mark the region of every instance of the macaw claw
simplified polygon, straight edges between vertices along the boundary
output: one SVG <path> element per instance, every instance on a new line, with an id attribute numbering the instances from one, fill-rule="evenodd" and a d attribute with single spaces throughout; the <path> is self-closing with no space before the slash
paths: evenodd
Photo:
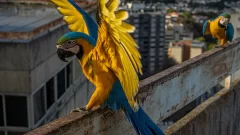
<path id="1" fill-rule="evenodd" d="M 70 113 L 76 112 L 80 112 L 84 114 L 86 114 L 90 112 L 91 111 L 86 110 L 86 107 L 78 108 L 80 107 L 73 109 Z"/>

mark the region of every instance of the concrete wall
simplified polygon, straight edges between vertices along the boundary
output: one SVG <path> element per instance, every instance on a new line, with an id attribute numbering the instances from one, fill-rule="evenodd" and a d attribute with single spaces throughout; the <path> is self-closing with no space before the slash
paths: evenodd
<path id="1" fill-rule="evenodd" d="M 182 62 L 182 58 L 183 54 L 182 55 L 183 51 L 183 46 L 175 46 L 171 47 L 171 56 L 175 59 L 177 63 L 181 63 Z"/>
<path id="2" fill-rule="evenodd" d="M 0 92 L 5 93 L 29 93 L 34 91 L 59 71 L 63 67 L 68 64 L 61 61 L 57 58 L 56 51 L 56 43 L 59 38 L 64 34 L 68 32 L 68 26 L 62 21 L 61 17 L 54 6 L 48 0 L 39 4 L 15 3 L 8 3 L 0 4 L 0 11 L 10 11 L 6 13 L 10 15 L 31 16 L 47 16 L 50 14 L 56 14 L 56 20 L 49 21 L 45 20 L 48 25 L 40 26 L 44 28 L 37 28 L 32 31 L 20 33 L 20 35 L 29 35 L 25 38 L 17 40 L 5 39 L 0 39 L 0 56 L 1 60 L 0 69 Z M 93 18 L 95 18 L 94 9 L 92 7 L 87 10 Z M 13 32 L 14 35 L 18 37 L 19 33 Z M 4 35 L 5 33 L 0 33 Z"/>
<path id="3" fill-rule="evenodd" d="M 68 29 L 66 25 L 61 25 L 63 26 L 57 26 L 57 28 L 39 38 L 30 42 L 29 47 L 30 52 L 29 61 L 29 68 L 31 76 L 31 89 L 34 90 L 40 86 L 43 83 L 58 72 L 59 72 L 60 68 L 66 65 L 68 63 L 63 62 L 57 57 L 56 50 L 56 43 L 59 38 L 64 34 L 68 32 Z"/>
<path id="4" fill-rule="evenodd" d="M 22 92 L 30 90 L 30 78 L 29 73 L 27 69 L 28 68 L 29 54 L 28 44 L 18 43 L 11 43 L 1 42 L 0 45 L 0 56 L 1 60 L 0 69 L 0 91 L 3 92 Z"/>
<path id="5" fill-rule="evenodd" d="M 197 47 L 190 47 L 190 58 L 192 58 L 197 56 L 203 53 L 203 48 Z"/>
<path id="6" fill-rule="evenodd" d="M 62 62 L 58 58 L 56 54 L 56 42 L 60 36 L 69 31 L 68 30 L 66 25 L 59 25 L 49 31 L 44 32 L 40 35 L 39 35 L 29 42 L 30 41 L 17 41 L 7 42 L 1 41 L 0 46 L 0 55 L 1 59 L 0 70 L 0 91 L 2 92 L 13 93 L 11 92 L 27 93 L 39 87 L 43 83 L 56 73 L 63 66 L 67 64 Z"/>
<path id="7" fill-rule="evenodd" d="M 0 5 L 0 12 L 1 10 L 4 11 L 8 11 L 8 14 L 17 14 L 23 16 L 36 16 L 34 15 L 41 16 L 46 16 L 52 14 L 56 14 L 57 12 L 58 11 L 54 8 L 53 7 L 52 9 L 53 5 L 49 0 L 34 1 L 36 2 L 32 1 L 32 2 L 28 0 L 28 2 L 12 0 L 8 0 L 5 2 L 3 2 L 0 0 L 1 4 Z M 34 3 L 38 3 L 39 4 L 34 4 Z M 1 12 L 0 13 L 1 16 Z M 32 4 L 29 4 L 30 3 Z"/>
<path id="8" fill-rule="evenodd" d="M 166 135 L 239 135 L 240 133 L 240 98 L 238 98 L 240 95 L 240 83 L 238 79 L 238 82 L 231 90 L 227 89 L 222 90 L 212 97 L 204 102 L 199 106 L 183 118 L 170 127 L 166 130 L 165 131 Z"/>
<path id="9" fill-rule="evenodd" d="M 221 48 L 214 49 L 182 63 L 150 77 L 140 82 L 140 89 L 138 95 L 139 102 L 148 115 L 158 124 L 164 119 L 170 116 L 194 100 L 220 82 L 233 73 L 240 69 L 240 64 L 239 60 L 240 54 L 240 42 L 229 46 L 225 49 Z M 45 135 L 52 134 L 56 135 L 67 134 L 69 135 L 74 134 L 80 135 L 84 134 L 93 135 L 97 134 L 101 135 L 116 134 L 135 134 L 133 127 L 129 123 L 124 115 L 121 111 L 116 112 L 98 109 L 88 114 L 72 113 L 67 115 L 28 133 L 27 135 L 33 135 L 38 134 Z"/>

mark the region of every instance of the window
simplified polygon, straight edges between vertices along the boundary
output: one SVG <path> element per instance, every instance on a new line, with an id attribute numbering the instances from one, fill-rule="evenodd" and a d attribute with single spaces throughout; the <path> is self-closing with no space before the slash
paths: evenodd
<path id="1" fill-rule="evenodd" d="M 1 95 L 0 98 L 0 126 L 4 126 L 4 122 L 3 109 L 3 99 Z M 0 134 L 1 135 L 1 132 Z"/>
<path id="2" fill-rule="evenodd" d="M 25 134 L 25 132 L 8 132 L 8 135 L 21 135 Z"/>
<path id="3" fill-rule="evenodd" d="M 47 108 L 48 110 L 55 101 L 54 92 L 54 77 L 50 79 L 46 84 L 46 89 L 47 103 Z"/>
<path id="4" fill-rule="evenodd" d="M 164 38 L 160 38 L 160 42 L 164 42 Z"/>
<path id="5" fill-rule="evenodd" d="M 150 47 L 155 47 L 157 45 L 154 43 L 150 43 Z"/>
<path id="6" fill-rule="evenodd" d="M 154 31 L 151 31 L 151 37 L 157 38 L 156 37 L 156 30 L 152 30 Z"/>
<path id="7" fill-rule="evenodd" d="M 7 126 L 27 127 L 28 127 L 28 119 L 27 102 L 27 98 L 24 96 L 5 96 L 6 115 L 6 117 Z"/>
<path id="8" fill-rule="evenodd" d="M 36 92 L 33 96 L 34 112 L 34 122 L 35 124 L 43 117 L 45 113 L 45 109 L 44 96 L 44 87 L 41 88 L 41 89 Z"/>
<path id="9" fill-rule="evenodd" d="M 150 43 L 148 42 L 150 41 L 143 41 L 143 45 L 144 43 L 145 45 Z"/>
<path id="10" fill-rule="evenodd" d="M 5 132 L 4 131 L 0 131 L 0 135 L 5 135 Z"/>
<path id="11" fill-rule="evenodd" d="M 165 23 L 160 23 L 160 27 L 164 27 L 165 25 Z"/>
<path id="12" fill-rule="evenodd" d="M 166 43 L 162 42 L 160 44 L 161 47 L 165 46 L 165 44 Z"/>
<path id="13" fill-rule="evenodd" d="M 66 77 L 67 80 L 67 88 L 69 88 L 69 87 L 73 82 L 73 75 L 72 68 L 73 70 L 72 66 L 72 62 L 68 64 L 66 68 L 66 70 L 67 76 L 66 74 L 67 78 Z"/>
<path id="14" fill-rule="evenodd" d="M 64 93 L 65 91 L 65 71 L 63 68 L 57 75 L 57 93 L 58 91 L 57 95 L 59 99 Z"/>
<path id="15" fill-rule="evenodd" d="M 155 29 L 156 25 L 156 22 L 152 23 L 151 24 L 152 29 L 154 27 Z M 155 19 L 153 20 L 152 18 L 152 21 L 155 21 Z"/>
<path id="16" fill-rule="evenodd" d="M 150 57 L 149 61 L 150 60 L 150 62 L 155 62 L 155 57 Z M 152 64 L 152 63 L 151 63 Z M 153 63 L 154 64 L 154 63 Z"/>
<path id="17" fill-rule="evenodd" d="M 150 55 L 148 56 L 155 56 L 155 51 L 156 53 L 155 48 L 150 48 L 150 53 L 149 51 Z"/>
<path id="18" fill-rule="evenodd" d="M 156 38 L 152 38 L 151 37 L 150 42 L 156 42 Z"/>

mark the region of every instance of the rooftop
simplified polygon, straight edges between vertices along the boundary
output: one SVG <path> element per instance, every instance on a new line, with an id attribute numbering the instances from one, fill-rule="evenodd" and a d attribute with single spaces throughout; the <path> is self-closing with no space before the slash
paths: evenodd
<path id="1" fill-rule="evenodd" d="M 53 5 L 49 0 L 28 0 L 12 1 L 0 0 L 0 41 L 26 40 L 31 39 L 38 35 L 51 30 L 58 26 L 64 25 L 65 23 L 62 18 L 62 16 L 58 13 L 56 9 Z M 96 6 L 94 2 L 86 2 L 80 1 L 82 2 L 78 2 L 78 4 L 88 11 L 94 10 Z"/>

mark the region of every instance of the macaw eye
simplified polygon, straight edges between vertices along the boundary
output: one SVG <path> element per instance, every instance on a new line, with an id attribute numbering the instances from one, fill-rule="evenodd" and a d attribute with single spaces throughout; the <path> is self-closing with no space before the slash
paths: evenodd
<path id="1" fill-rule="evenodd" d="M 71 44 L 71 41 L 67 41 L 67 44 Z"/>

